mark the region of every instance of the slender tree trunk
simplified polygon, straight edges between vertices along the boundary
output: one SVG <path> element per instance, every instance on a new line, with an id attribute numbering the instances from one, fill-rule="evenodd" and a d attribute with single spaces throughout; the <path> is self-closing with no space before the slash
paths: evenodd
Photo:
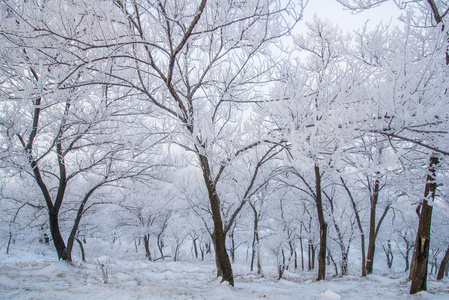
<path id="1" fill-rule="evenodd" d="M 215 184 L 212 178 L 208 160 L 206 156 L 198 154 L 203 173 L 203 176 L 208 192 L 214 227 L 213 235 L 217 264 L 219 266 L 222 273 L 222 281 L 228 281 L 233 287 L 234 283 L 232 268 L 226 248 L 226 237 L 224 233 L 223 227 L 223 223 L 221 215 L 220 206 L 220 201 L 217 193 Z"/>
<path id="2" fill-rule="evenodd" d="M 161 257 L 164 261 L 164 257 L 163 250 L 164 244 L 162 240 L 162 236 L 163 232 L 160 232 L 157 236 L 157 242 L 158 248 L 160 252 L 161 256 Z"/>
<path id="3" fill-rule="evenodd" d="M 304 253 L 303 244 L 302 237 L 300 237 L 300 241 L 301 257 L 301 262 L 302 270 L 304 270 Z"/>
<path id="4" fill-rule="evenodd" d="M 256 227 L 254 234 L 253 242 L 252 247 L 251 267 L 251 271 L 253 271 L 254 267 L 254 262 L 256 262 L 257 266 L 257 274 L 262 274 L 262 271 L 260 259 L 260 244 L 258 232 Z"/>
<path id="5" fill-rule="evenodd" d="M 175 262 L 178 261 L 178 254 L 180 245 L 179 242 L 176 242 L 176 244 L 174 256 L 174 260 Z"/>
<path id="6" fill-rule="evenodd" d="M 320 247 L 318 257 L 318 272 L 317 281 L 325 279 L 326 265 L 327 238 L 327 228 L 328 226 L 324 218 L 324 214 L 322 202 L 321 180 L 321 176 L 319 168 L 316 164 L 315 166 L 316 188 L 316 205 L 318 217 L 320 228 Z"/>
<path id="7" fill-rule="evenodd" d="M 342 183 L 345 189 L 346 190 L 351 201 L 352 207 L 355 214 L 358 227 L 360 232 L 361 242 L 362 262 L 362 277 L 366 276 L 367 275 L 366 270 L 366 266 L 365 245 L 365 238 L 363 228 L 361 222 L 360 216 L 356 206 L 356 204 L 351 192 L 350 191 L 342 177 L 340 177 Z"/>
<path id="8" fill-rule="evenodd" d="M 349 250 L 349 246 L 347 247 L 342 247 L 342 255 L 341 270 L 341 274 L 344 275 L 348 275 L 348 266 Z"/>
<path id="9" fill-rule="evenodd" d="M 310 241 L 309 239 L 308 244 L 308 269 L 309 271 L 313 269 L 313 265 L 312 265 L 314 258 L 312 258 L 312 254 L 314 251 L 313 246 Z"/>
<path id="10" fill-rule="evenodd" d="M 68 261 L 72 261 L 71 255 L 75 238 L 78 231 L 79 225 L 81 221 L 81 219 L 84 213 L 84 208 L 91 195 L 99 188 L 105 183 L 103 182 L 96 185 L 87 192 L 80 204 L 77 213 L 72 229 L 67 242 L 67 257 Z"/>
<path id="11" fill-rule="evenodd" d="M 431 156 L 428 171 L 425 189 L 424 198 L 421 204 L 421 209 L 419 213 L 419 224 L 415 242 L 415 246 L 412 259 L 410 277 L 412 281 L 411 285 L 410 294 L 414 294 L 420 291 L 427 290 L 427 272 L 430 243 L 430 235 L 432 212 L 432 206 L 428 204 L 428 200 L 432 201 L 434 200 L 437 186 L 436 181 L 436 165 L 440 162 L 437 156 Z"/>
<path id="12" fill-rule="evenodd" d="M 255 261 L 259 245 L 258 225 L 258 216 L 257 211 L 253 203 L 250 202 L 250 205 L 253 210 L 254 216 L 253 239 L 252 246 L 251 265 L 251 271 L 253 271 L 254 265 L 254 261 Z M 259 275 L 261 270 L 259 268 L 260 263 L 259 261 L 257 262 L 258 266 L 258 273 Z"/>
<path id="13" fill-rule="evenodd" d="M 194 252 L 195 258 L 198 258 L 198 250 L 196 242 L 198 238 L 194 238 L 193 240 Z"/>
<path id="14" fill-rule="evenodd" d="M 449 261 L 449 245 L 445 253 L 445 255 L 442 260 L 440 266 L 437 277 L 437 280 L 439 280 L 443 279 L 445 270 L 447 265 Z"/>
<path id="15" fill-rule="evenodd" d="M 298 268 L 297 255 L 297 251 L 295 248 L 294 255 L 294 267 L 296 271 Z"/>
<path id="16" fill-rule="evenodd" d="M 144 237 L 144 244 L 145 252 L 147 259 L 151 261 L 152 259 L 150 250 L 149 243 L 150 234 L 145 234 Z"/>
<path id="17" fill-rule="evenodd" d="M 329 249 L 328 248 L 327 254 L 328 252 L 328 263 L 329 265 L 331 261 L 333 265 L 335 270 L 335 276 L 338 276 L 338 268 L 337 264 L 334 259 Z"/>
<path id="18" fill-rule="evenodd" d="M 409 255 L 410 249 L 407 249 L 406 252 L 406 254 L 404 258 L 406 262 L 406 266 L 405 271 L 406 272 L 409 270 L 410 266 L 409 259 Z"/>
<path id="19" fill-rule="evenodd" d="M 374 192 L 370 196 L 370 208 L 369 235 L 368 248 L 366 266 L 366 270 L 367 274 L 371 274 L 373 270 L 374 256 L 375 252 L 376 238 L 376 210 L 378 201 L 379 193 L 379 184 L 380 184 L 378 179 L 375 179 Z"/>
<path id="20" fill-rule="evenodd" d="M 406 247 L 405 252 L 400 251 L 401 254 L 405 260 L 406 266 L 404 272 L 406 272 L 409 270 L 410 266 L 409 258 L 410 252 L 411 250 L 414 246 L 413 242 L 410 242 L 407 238 L 406 233 L 405 235 L 401 235 L 401 236 L 404 241 L 406 245 Z"/>
<path id="21" fill-rule="evenodd" d="M 231 240 L 231 246 L 230 250 L 231 260 L 233 264 L 235 261 L 235 245 L 234 234 L 234 230 L 232 230 L 229 235 L 229 236 Z"/>
<path id="22" fill-rule="evenodd" d="M 391 268 L 392 266 L 393 260 L 394 258 L 393 253 L 391 249 L 391 244 L 390 240 L 387 241 L 387 245 L 386 247 L 383 243 L 382 245 L 384 252 L 385 253 L 387 262 L 388 268 Z"/>
<path id="23" fill-rule="evenodd" d="M 75 238 L 75 239 L 79 245 L 82 257 L 82 261 L 85 262 L 85 253 L 82 241 L 77 238 Z"/>

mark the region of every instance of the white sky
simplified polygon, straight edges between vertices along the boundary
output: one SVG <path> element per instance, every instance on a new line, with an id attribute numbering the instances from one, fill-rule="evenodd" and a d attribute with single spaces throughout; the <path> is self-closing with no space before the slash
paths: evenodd
<path id="1" fill-rule="evenodd" d="M 394 2 L 390 0 L 375 8 L 372 8 L 357 14 L 355 14 L 345 8 L 335 0 L 310 0 L 304 12 L 304 17 L 295 28 L 298 33 L 303 31 L 306 27 L 305 22 L 312 21 L 315 13 L 320 19 L 327 19 L 337 24 L 345 31 L 351 31 L 359 28 L 363 26 L 368 19 L 369 21 L 368 25 L 373 27 L 381 22 L 388 23 L 393 22 L 393 23 L 397 22 L 397 18 L 404 12 L 399 9 Z"/>

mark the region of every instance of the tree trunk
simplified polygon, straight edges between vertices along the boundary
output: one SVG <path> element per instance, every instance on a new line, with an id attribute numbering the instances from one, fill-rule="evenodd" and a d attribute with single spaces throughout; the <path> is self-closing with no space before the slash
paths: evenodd
<path id="1" fill-rule="evenodd" d="M 162 238 L 162 236 L 163 232 L 160 232 L 157 236 L 157 242 L 158 248 L 160 252 L 162 260 L 163 259 L 164 259 L 163 249 L 164 245 Z"/>
<path id="2" fill-rule="evenodd" d="M 386 256 L 387 264 L 388 268 L 391 268 L 392 266 L 393 260 L 394 258 L 393 253 L 391 249 L 391 244 L 390 240 L 387 241 L 387 245 L 386 248 L 384 244 L 382 244 L 382 245 L 384 252 Z"/>
<path id="3" fill-rule="evenodd" d="M 436 189 L 437 185 L 435 180 L 436 176 L 436 171 L 435 170 L 436 166 L 439 162 L 439 159 L 435 156 L 431 156 L 428 171 L 425 189 L 424 198 L 421 204 L 421 210 L 419 213 L 419 224 L 415 242 L 415 246 L 412 259 L 410 277 L 412 281 L 411 285 L 410 294 L 414 294 L 420 291 L 427 290 L 427 272 L 430 244 L 430 235 L 432 212 L 432 206 L 428 205 L 428 200 L 433 201 L 435 197 Z"/>
<path id="4" fill-rule="evenodd" d="M 61 260 L 61 259 L 65 261 L 71 261 L 71 260 L 67 255 L 67 249 L 64 241 L 61 235 L 59 227 L 58 212 L 50 211 L 49 214 L 49 223 L 50 231 L 53 241 L 56 250 L 58 255 L 58 259 Z"/>
<path id="5" fill-rule="evenodd" d="M 78 208 L 77 214 L 70 234 L 67 243 L 67 249 L 66 249 L 68 261 L 72 261 L 71 255 L 75 238 L 78 231 L 79 225 L 81 221 L 81 219 L 84 213 L 84 208 L 91 195 L 99 188 L 103 185 L 103 183 L 99 183 L 89 190 L 84 197 L 80 204 Z"/>
<path id="6" fill-rule="evenodd" d="M 233 287 L 234 283 L 232 268 L 226 248 L 226 237 L 224 233 L 222 220 L 220 208 L 220 201 L 217 193 L 215 184 L 212 178 L 210 169 L 207 157 L 203 155 L 198 154 L 203 173 L 203 177 L 207 188 L 210 204 L 214 226 L 213 236 L 217 263 L 221 271 L 223 276 L 221 281 L 228 281 Z"/>
<path id="7" fill-rule="evenodd" d="M 443 279 L 447 264 L 449 260 L 449 245 L 446 251 L 445 255 L 442 260 L 440 266 L 437 277 L 437 280 L 439 280 Z"/>
<path id="8" fill-rule="evenodd" d="M 408 248 L 406 251 L 406 254 L 404 258 L 406 263 L 405 271 L 403 272 L 407 272 L 408 271 L 410 267 L 409 258 L 409 254 L 410 250 Z"/>
<path id="9" fill-rule="evenodd" d="M 304 253 L 303 244 L 302 237 L 300 237 L 300 241 L 301 257 L 301 262 L 302 270 L 304 270 Z"/>
<path id="10" fill-rule="evenodd" d="M 194 252 L 195 258 L 198 258 L 198 250 L 196 242 L 198 238 L 194 238 L 193 240 Z"/>
<path id="11" fill-rule="evenodd" d="M 366 274 L 366 266 L 365 245 L 365 237 L 359 213 L 357 209 L 356 204 L 351 192 L 350 191 L 342 177 L 340 177 L 342 183 L 345 189 L 346 190 L 351 201 L 352 207 L 356 217 L 357 223 L 361 236 L 361 242 L 362 262 L 362 277 L 367 275 Z"/>
<path id="12" fill-rule="evenodd" d="M 341 270 L 341 274 L 344 275 L 348 275 L 348 266 L 349 250 L 349 246 L 346 248 L 342 247 L 342 255 Z"/>
<path id="13" fill-rule="evenodd" d="M 254 267 L 254 262 L 257 258 L 258 274 L 261 274 L 260 263 L 258 255 L 259 247 L 258 223 L 258 216 L 257 211 L 253 203 L 250 202 L 250 205 L 253 210 L 254 215 L 253 236 L 252 249 L 251 262 L 251 266 L 250 270 L 253 271 Z"/>
<path id="14" fill-rule="evenodd" d="M 369 235 L 368 248 L 366 266 L 366 270 L 367 274 L 372 274 L 373 268 L 376 240 L 376 210 L 378 201 L 379 193 L 379 184 L 380 184 L 378 179 L 375 179 L 374 192 L 370 196 L 370 208 Z"/>
<path id="15" fill-rule="evenodd" d="M 317 281 L 325 279 L 326 263 L 327 239 L 327 223 L 325 222 L 322 201 L 321 180 L 321 176 L 319 168 L 316 164 L 315 166 L 316 188 L 316 205 L 318 217 L 320 228 L 320 247 L 318 257 L 318 272 Z"/>
<path id="16" fill-rule="evenodd" d="M 234 230 L 232 230 L 229 235 L 229 236 L 231 240 L 231 246 L 230 251 L 231 259 L 232 263 L 235 263 L 235 245 L 234 234 Z"/>
<path id="17" fill-rule="evenodd" d="M 145 234 L 144 237 L 144 243 L 145 251 L 147 259 L 151 261 L 152 259 L 150 250 L 149 243 L 150 234 Z"/>
<path id="18" fill-rule="evenodd" d="M 75 239 L 79 245 L 82 257 L 82 261 L 85 262 L 85 253 L 84 248 L 82 242 L 82 241 L 77 238 L 75 238 Z"/>

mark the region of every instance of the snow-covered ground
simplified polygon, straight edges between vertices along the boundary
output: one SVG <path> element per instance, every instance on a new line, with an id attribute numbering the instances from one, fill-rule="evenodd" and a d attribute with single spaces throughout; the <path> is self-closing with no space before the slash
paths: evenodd
<path id="1" fill-rule="evenodd" d="M 409 285 L 405 273 L 384 276 L 373 275 L 363 278 L 354 275 L 342 277 L 332 277 L 330 272 L 328 279 L 318 282 L 314 281 L 315 272 L 286 271 L 285 279 L 277 280 L 274 267 L 266 267 L 265 276 L 261 277 L 249 272 L 247 264 L 234 264 L 235 288 L 221 282 L 215 276 L 215 268 L 211 260 L 207 262 L 177 262 L 163 261 L 151 262 L 131 256 L 126 259 L 122 258 L 118 260 L 106 257 L 88 260 L 86 263 L 76 262 L 69 264 L 57 261 L 56 256 L 52 251 L 46 254 L 15 250 L 11 255 L 0 254 L 0 299 L 162 299 L 324 299 L 449 299 L 449 282 L 447 278 L 440 282 L 430 279 L 428 283 L 428 291 L 412 295 L 408 295 Z M 108 281 L 105 285 L 98 261 L 103 263 L 108 272 Z"/>

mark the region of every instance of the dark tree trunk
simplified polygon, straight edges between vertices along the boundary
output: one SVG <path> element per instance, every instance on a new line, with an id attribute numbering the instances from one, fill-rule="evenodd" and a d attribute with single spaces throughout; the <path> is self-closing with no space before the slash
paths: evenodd
<path id="1" fill-rule="evenodd" d="M 308 269 L 309 271 L 314 269 L 315 265 L 315 247 L 311 241 L 309 241 L 308 248 Z"/>
<path id="2" fill-rule="evenodd" d="M 54 212 L 50 211 L 49 214 L 49 224 L 50 230 L 54 245 L 58 255 L 58 259 L 61 260 L 61 259 L 65 261 L 71 261 L 67 255 L 67 249 L 64 241 L 62 237 L 60 232 L 58 216 L 58 212 Z"/>
<path id="3" fill-rule="evenodd" d="M 79 245 L 82 257 L 82 261 L 85 262 L 85 253 L 82 241 L 80 239 L 76 238 L 75 239 Z"/>
<path id="4" fill-rule="evenodd" d="M 367 275 L 366 274 L 366 266 L 365 245 L 365 238 L 363 228 L 361 222 L 360 216 L 356 206 L 356 204 L 351 192 L 350 191 L 342 177 L 340 177 L 342 183 L 345 189 L 346 190 L 351 201 L 352 206 L 354 213 L 356 217 L 357 224 L 360 232 L 361 240 L 362 263 L 362 277 Z"/>
<path id="5" fill-rule="evenodd" d="M 294 267 L 296 271 L 298 268 L 297 254 L 297 250 L 295 248 L 294 255 Z"/>
<path id="6" fill-rule="evenodd" d="M 204 260 L 204 252 L 205 252 L 203 247 L 200 245 L 199 249 L 200 247 L 201 259 L 203 262 Z"/>
<path id="7" fill-rule="evenodd" d="M 151 261 L 152 259 L 150 250 L 149 243 L 150 234 L 145 234 L 144 237 L 144 244 L 145 252 L 147 259 Z"/>
<path id="8" fill-rule="evenodd" d="M 408 271 L 410 267 L 409 258 L 409 254 L 410 250 L 407 249 L 406 252 L 406 254 L 404 258 L 406 263 L 406 266 L 404 272 L 407 272 Z"/>
<path id="9" fill-rule="evenodd" d="M 199 158 L 203 173 L 203 177 L 207 188 L 212 215 L 214 226 L 213 236 L 216 256 L 217 264 L 222 273 L 222 281 L 228 281 L 233 287 L 234 283 L 232 268 L 226 248 L 226 238 L 223 227 L 223 223 L 221 215 L 220 206 L 220 202 L 219 198 L 217 194 L 215 183 L 212 179 L 210 168 L 208 160 L 206 156 L 199 154 Z"/>
<path id="10" fill-rule="evenodd" d="M 387 262 L 388 269 L 392 267 L 393 260 L 394 258 L 393 253 L 391 249 L 391 243 L 389 239 L 386 247 L 382 244 L 383 249 L 386 256 Z"/>
<path id="11" fill-rule="evenodd" d="M 406 234 L 402 235 L 401 236 L 404 241 L 406 245 L 405 252 L 403 252 L 400 250 L 401 255 L 404 257 L 406 265 L 404 272 L 406 272 L 408 271 L 410 267 L 409 256 L 411 250 L 414 246 L 413 242 L 409 241 Z"/>
<path id="12" fill-rule="evenodd" d="M 449 260 L 449 245 L 445 253 L 445 255 L 442 260 L 440 266 L 437 277 L 437 280 L 439 280 L 443 279 L 445 270 Z"/>
<path id="13" fill-rule="evenodd" d="M 250 205 L 253 210 L 254 214 L 254 221 L 252 249 L 251 262 L 251 271 L 253 271 L 254 267 L 254 261 L 257 260 L 257 274 L 262 274 L 260 258 L 259 243 L 258 225 L 258 221 L 259 217 L 258 216 L 257 211 L 253 203 L 250 202 Z"/>
<path id="14" fill-rule="evenodd" d="M 278 280 L 282 279 L 284 273 L 286 268 L 285 259 L 284 249 L 282 247 L 281 252 L 281 258 L 279 258 L 279 253 L 278 256 Z"/>
<path id="15" fill-rule="evenodd" d="M 304 270 L 304 253 L 303 244 L 302 237 L 300 237 L 300 241 L 301 257 L 301 262 L 302 270 Z"/>
<path id="16" fill-rule="evenodd" d="M 434 200 L 437 186 L 436 181 L 436 166 L 439 162 L 439 159 L 435 156 L 431 156 L 428 171 L 425 189 L 424 198 L 421 204 L 421 208 L 419 214 L 419 222 L 417 234 L 415 241 L 415 246 L 412 259 L 410 277 L 412 281 L 411 285 L 410 294 L 414 294 L 420 291 L 427 290 L 427 272 L 430 243 L 430 235 L 432 212 L 432 206 L 428 205 L 428 200 L 432 201 Z"/>
<path id="17" fill-rule="evenodd" d="M 174 256 L 174 260 L 175 262 L 178 261 L 178 256 L 180 244 L 177 242 L 176 243 L 176 244 Z"/>
<path id="18" fill-rule="evenodd" d="M 349 250 L 349 246 L 345 248 L 343 246 L 342 251 L 342 255 L 341 270 L 341 274 L 344 275 L 348 275 L 348 266 Z"/>
<path id="19" fill-rule="evenodd" d="M 85 210 L 84 209 L 85 206 L 90 197 L 97 189 L 101 187 L 104 183 L 99 183 L 87 192 L 79 206 L 75 220 L 70 234 L 67 243 L 67 259 L 68 261 L 72 261 L 71 255 L 75 238 L 78 231 L 79 226 L 80 222 Z"/>
<path id="20" fill-rule="evenodd" d="M 198 258 L 198 251 L 197 244 L 196 242 L 198 238 L 194 238 L 193 241 L 194 252 L 195 258 Z"/>
<path id="21" fill-rule="evenodd" d="M 231 242 L 231 246 L 230 250 L 231 260 L 233 264 L 235 261 L 235 245 L 234 234 L 234 230 L 232 230 L 229 235 Z"/>
<path id="22" fill-rule="evenodd" d="M 338 268 L 337 264 L 334 259 L 331 253 L 328 248 L 327 254 L 328 252 L 328 263 L 329 265 L 331 261 L 333 265 L 335 270 L 335 276 L 338 276 L 339 272 L 338 274 Z"/>
<path id="23" fill-rule="evenodd" d="M 366 270 L 367 274 L 371 274 L 373 270 L 374 256 L 375 252 L 376 238 L 376 210 L 378 201 L 379 193 L 379 184 L 380 184 L 378 179 L 376 179 L 373 192 L 370 196 L 370 208 L 369 235 L 368 248 L 366 266 Z"/>
<path id="24" fill-rule="evenodd" d="M 162 260 L 163 259 L 164 259 L 163 249 L 164 245 L 162 238 L 162 236 L 163 232 L 160 232 L 157 236 L 157 242 L 158 248 L 160 252 Z"/>
<path id="25" fill-rule="evenodd" d="M 318 272 L 317 281 L 325 279 L 326 265 L 327 238 L 327 223 L 325 222 L 322 201 L 321 180 L 321 176 L 319 168 L 316 164 L 315 166 L 316 188 L 316 205 L 318 217 L 320 228 L 320 247 L 318 257 Z"/>

